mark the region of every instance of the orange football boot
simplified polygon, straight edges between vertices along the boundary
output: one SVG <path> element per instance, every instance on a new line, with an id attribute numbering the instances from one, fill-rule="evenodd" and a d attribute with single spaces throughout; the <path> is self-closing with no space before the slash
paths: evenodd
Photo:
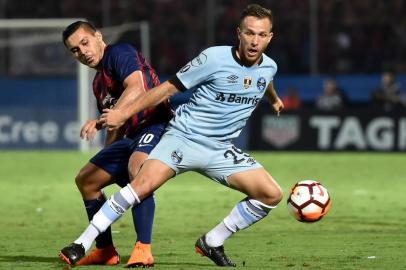
<path id="1" fill-rule="evenodd" d="M 127 268 L 138 267 L 144 267 L 142 268 L 149 267 L 153 267 L 154 265 L 154 259 L 151 252 L 151 245 L 149 244 L 144 244 L 139 241 L 137 241 L 132 252 L 130 257 L 127 263 Z"/>
<path id="2" fill-rule="evenodd" d="M 97 248 L 93 249 L 89 255 L 78 261 L 76 265 L 78 266 L 83 265 L 117 265 L 120 261 L 120 257 L 114 246 L 112 244 L 104 248 Z"/>

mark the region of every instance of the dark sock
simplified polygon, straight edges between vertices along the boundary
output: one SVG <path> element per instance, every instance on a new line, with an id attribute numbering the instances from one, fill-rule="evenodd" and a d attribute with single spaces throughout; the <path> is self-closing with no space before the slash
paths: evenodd
<path id="1" fill-rule="evenodd" d="M 106 198 L 103 192 L 99 197 L 99 198 L 92 200 L 84 200 L 84 203 L 88 217 L 89 221 L 91 221 L 93 217 L 99 210 L 106 201 Z M 95 239 L 97 248 L 103 248 L 108 246 L 113 243 L 112 242 L 111 227 L 109 227 L 106 231 L 102 233 Z"/>
<path id="2" fill-rule="evenodd" d="M 143 200 L 141 203 L 132 208 L 132 214 L 134 222 L 137 235 L 137 240 L 145 244 L 150 244 L 152 239 L 152 229 L 155 210 L 155 203 L 154 196 L 152 195 Z"/>

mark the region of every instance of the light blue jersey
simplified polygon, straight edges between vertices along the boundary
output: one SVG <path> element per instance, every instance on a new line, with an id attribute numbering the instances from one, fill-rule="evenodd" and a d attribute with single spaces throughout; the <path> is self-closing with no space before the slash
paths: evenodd
<path id="1" fill-rule="evenodd" d="M 228 46 L 209 47 L 180 70 L 176 75 L 181 84 L 187 89 L 195 88 L 192 96 L 189 102 L 178 107 L 175 116 L 168 125 L 171 131 L 179 131 L 189 139 L 207 137 L 219 141 L 230 141 L 239 135 L 247 120 L 263 96 L 268 84 L 272 81 L 277 70 L 277 65 L 273 60 L 264 54 L 259 64 L 250 68 L 242 65 L 236 55 L 236 48 Z"/>

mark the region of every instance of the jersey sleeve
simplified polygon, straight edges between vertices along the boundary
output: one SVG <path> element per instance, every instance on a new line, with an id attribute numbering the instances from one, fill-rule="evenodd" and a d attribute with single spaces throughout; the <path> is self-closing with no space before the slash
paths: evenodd
<path id="1" fill-rule="evenodd" d="M 276 62 L 271 59 L 271 68 L 270 79 L 271 83 L 273 81 L 275 76 L 277 72 L 278 67 L 276 63 Z"/>
<path id="2" fill-rule="evenodd" d="M 218 65 L 216 59 L 214 50 L 209 48 L 200 53 L 200 54 L 188 63 L 176 73 L 176 77 L 185 88 L 188 89 L 198 85 L 203 82 L 210 80 L 211 75 L 214 73 Z"/>
<path id="3" fill-rule="evenodd" d="M 139 65 L 139 59 L 137 51 L 132 46 L 125 44 L 119 45 L 114 45 L 106 52 L 107 54 L 105 60 L 105 66 L 107 69 L 116 80 L 123 82 L 129 75 L 135 71 L 140 70 Z"/>

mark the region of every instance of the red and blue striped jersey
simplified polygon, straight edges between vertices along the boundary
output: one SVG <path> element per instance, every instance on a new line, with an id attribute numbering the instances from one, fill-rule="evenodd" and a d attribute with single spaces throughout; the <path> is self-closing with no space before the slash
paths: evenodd
<path id="1" fill-rule="evenodd" d="M 112 108 L 119 98 L 125 89 L 123 85 L 124 80 L 132 73 L 138 70 L 142 72 L 145 87 L 147 91 L 159 85 L 159 80 L 154 70 L 139 52 L 131 44 L 118 44 L 107 46 L 104 52 L 102 63 L 102 68 L 96 74 L 93 81 L 93 91 L 97 101 L 98 110 L 101 113 L 104 108 Z M 172 118 L 173 112 L 168 101 L 160 104 L 153 108 L 147 109 L 135 115 L 127 121 L 125 135 L 130 135 L 135 131 L 150 124 L 161 122 L 167 122 Z"/>

